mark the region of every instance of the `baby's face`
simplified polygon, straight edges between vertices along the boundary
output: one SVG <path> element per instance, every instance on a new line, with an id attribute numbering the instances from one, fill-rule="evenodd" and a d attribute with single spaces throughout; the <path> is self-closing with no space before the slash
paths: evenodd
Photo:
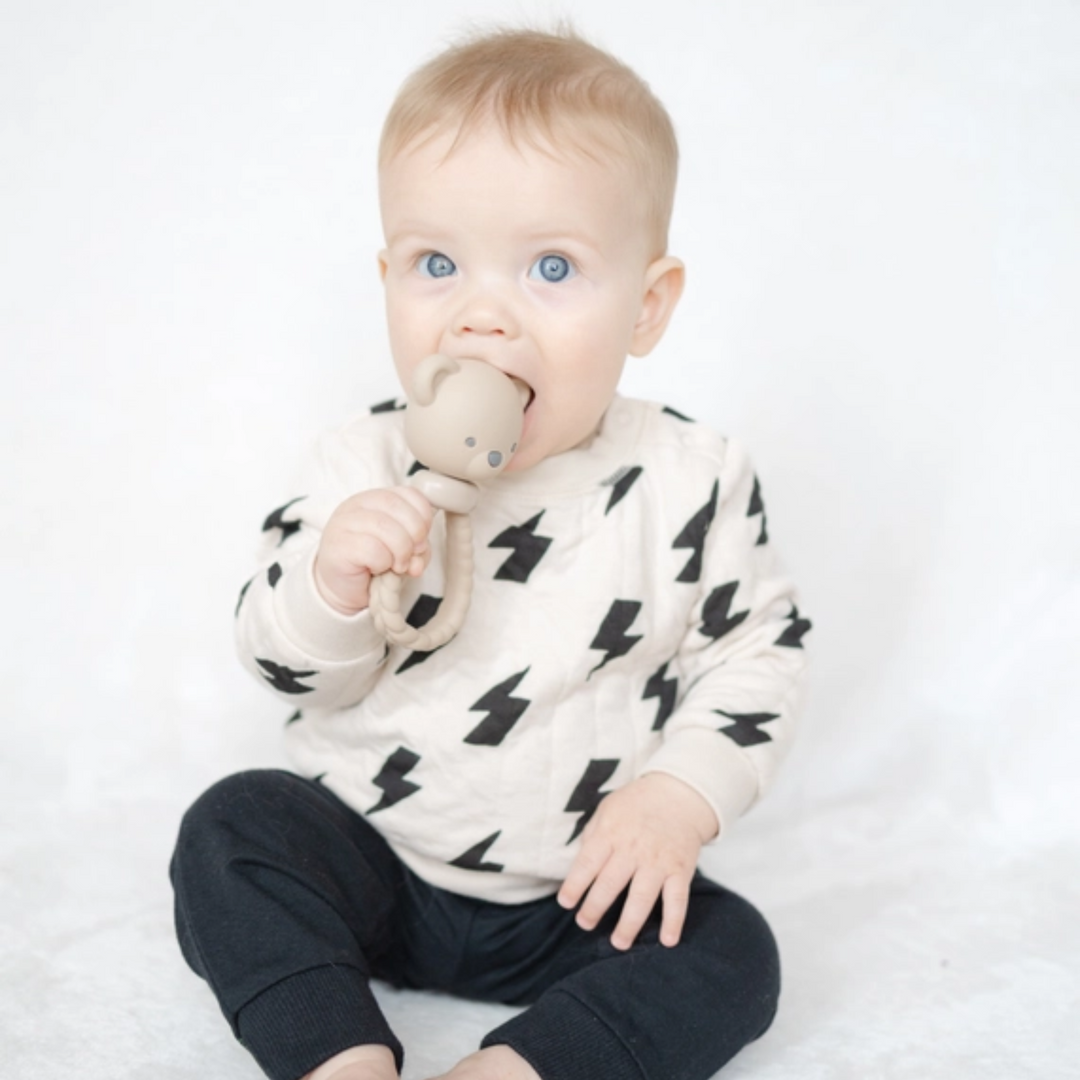
<path id="1" fill-rule="evenodd" d="M 471 133 L 447 159 L 452 132 L 402 152 L 383 168 L 380 179 L 382 218 L 387 247 L 379 256 L 385 283 L 390 342 L 398 375 L 406 389 L 418 361 L 435 352 L 455 357 L 475 357 L 525 381 L 533 391 L 520 446 L 508 470 L 522 469 L 588 440 L 613 397 L 628 352 L 648 351 L 634 331 L 641 315 L 650 255 L 645 203 L 626 171 L 573 154 L 552 156 L 523 143 L 515 148 L 495 126 Z"/>

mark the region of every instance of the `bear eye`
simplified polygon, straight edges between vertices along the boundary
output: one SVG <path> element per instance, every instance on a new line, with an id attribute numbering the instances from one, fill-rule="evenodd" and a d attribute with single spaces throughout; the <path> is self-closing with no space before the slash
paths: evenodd
<path id="1" fill-rule="evenodd" d="M 477 440 L 473 437 L 467 437 L 465 440 L 465 444 L 470 447 L 476 447 Z"/>

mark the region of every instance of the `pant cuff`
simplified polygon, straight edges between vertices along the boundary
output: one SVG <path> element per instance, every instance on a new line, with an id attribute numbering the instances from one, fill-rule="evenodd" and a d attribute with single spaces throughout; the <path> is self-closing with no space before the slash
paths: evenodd
<path id="1" fill-rule="evenodd" d="M 565 991 L 550 990 L 527 1010 L 488 1034 L 481 1043 L 483 1047 L 500 1044 L 509 1046 L 528 1062 L 544 1080 L 595 1080 L 598 1076 L 610 1080 L 644 1080 L 644 1073 L 629 1049 L 602 1019 Z"/>
<path id="2" fill-rule="evenodd" d="M 240 1010 L 236 1024 L 239 1039 L 271 1080 L 297 1080 L 337 1053 L 356 1045 L 377 1044 L 389 1046 L 401 1071 L 404 1051 L 383 1016 L 363 974 L 353 967 L 327 965 L 305 971 L 282 980 L 261 993 Z"/>

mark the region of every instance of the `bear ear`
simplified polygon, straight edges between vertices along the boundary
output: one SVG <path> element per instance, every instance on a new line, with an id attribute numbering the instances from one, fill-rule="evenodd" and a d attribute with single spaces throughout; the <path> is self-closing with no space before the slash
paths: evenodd
<path id="1" fill-rule="evenodd" d="M 457 373 L 460 369 L 460 364 L 452 358 L 439 354 L 434 354 L 423 359 L 414 371 L 412 378 L 412 398 L 419 406 L 429 406 L 434 402 L 441 382 L 446 376 Z"/>

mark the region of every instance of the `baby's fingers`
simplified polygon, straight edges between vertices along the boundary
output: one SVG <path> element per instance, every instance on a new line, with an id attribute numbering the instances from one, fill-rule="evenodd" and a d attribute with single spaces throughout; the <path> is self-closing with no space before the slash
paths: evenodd
<path id="1" fill-rule="evenodd" d="M 586 840 L 579 851 L 564 882 L 557 895 L 557 901 L 563 908 L 572 909 L 580 902 L 586 891 L 600 873 L 610 854 L 610 849 Z"/>
<path id="2" fill-rule="evenodd" d="M 664 946 L 673 947 L 679 942 L 687 914 L 690 894 L 690 883 L 683 878 L 674 876 L 668 878 L 664 883 L 662 892 L 663 908 L 660 932 L 660 941 Z"/>
<path id="3" fill-rule="evenodd" d="M 359 565 L 365 566 L 375 575 L 391 570 L 399 574 L 407 573 L 414 557 L 417 553 L 417 543 L 408 527 L 393 515 L 382 511 L 372 510 L 357 519 L 353 533 L 353 556 Z"/>
<path id="4" fill-rule="evenodd" d="M 578 913 L 577 924 L 588 931 L 594 929 L 632 879 L 633 867 L 630 863 L 622 863 L 612 859 L 604 867 L 593 883 Z"/>
<path id="5" fill-rule="evenodd" d="M 652 912 L 661 891 L 662 879 L 657 875 L 653 875 L 642 871 L 634 877 L 611 941 L 615 948 L 623 950 L 629 949 Z"/>

